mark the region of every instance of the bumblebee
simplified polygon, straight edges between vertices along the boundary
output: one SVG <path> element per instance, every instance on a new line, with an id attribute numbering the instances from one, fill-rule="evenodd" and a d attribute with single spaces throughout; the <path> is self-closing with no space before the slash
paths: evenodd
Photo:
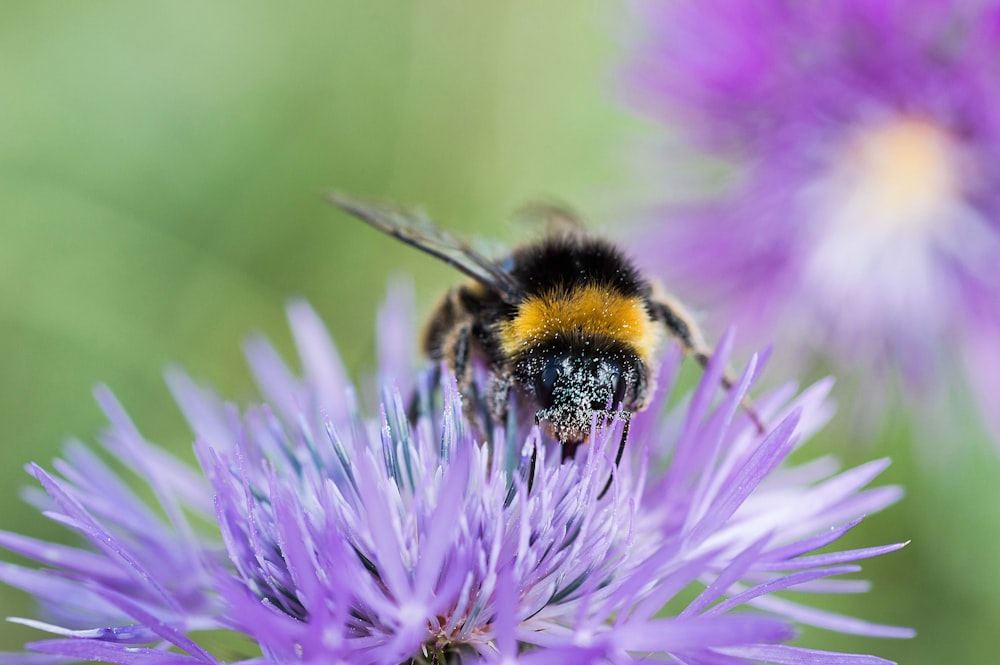
<path id="1" fill-rule="evenodd" d="M 562 445 L 564 459 L 573 456 L 578 446 L 589 438 L 595 413 L 601 423 L 619 417 L 625 424 L 615 463 L 620 461 L 627 436 L 630 415 L 645 408 L 653 395 L 658 352 L 668 334 L 704 367 L 711 358 L 700 333 L 680 303 L 659 292 L 616 245 L 588 233 L 570 213 L 553 208 L 543 211 L 554 228 L 538 241 L 521 246 L 499 261 L 491 260 L 439 228 L 420 213 L 362 202 L 339 194 L 329 194 L 330 203 L 370 225 L 455 267 L 472 281 L 450 289 L 430 317 L 423 340 L 424 352 L 440 367 L 442 360 L 455 374 L 466 409 L 473 401 L 472 358 L 481 357 L 489 371 L 487 405 L 493 422 L 505 423 L 512 389 L 528 397 L 535 408 L 535 422 Z M 753 408 L 747 407 L 753 421 L 762 428 Z M 732 387 L 728 376 L 722 384 Z"/>

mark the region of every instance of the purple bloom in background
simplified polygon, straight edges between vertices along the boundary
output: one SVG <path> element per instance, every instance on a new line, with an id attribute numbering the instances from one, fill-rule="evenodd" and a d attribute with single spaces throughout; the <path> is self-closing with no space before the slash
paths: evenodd
<path id="1" fill-rule="evenodd" d="M 989 0 L 845 0 L 834 2 L 680 0 L 640 3 L 642 31 L 626 73 L 630 98 L 636 105 L 666 122 L 698 149 L 733 165 L 733 181 L 716 200 L 664 209 L 648 217 L 652 228 L 635 243 L 645 262 L 726 322 L 735 321 L 759 344 L 777 333 L 784 351 L 801 359 L 809 349 L 855 370 L 890 369 L 880 375 L 900 378 L 908 392 L 930 402 L 945 395 L 956 365 L 962 367 L 979 394 L 986 418 L 998 418 L 1000 386 L 1000 159 L 1000 2 Z"/>
<path id="2" fill-rule="evenodd" d="M 884 459 L 842 472 L 829 457 L 794 467 L 784 461 L 830 415 L 822 383 L 797 396 L 791 387 L 759 399 L 760 410 L 775 426 L 766 437 L 758 436 L 737 405 L 752 381 L 752 364 L 737 388 L 719 397 L 717 388 L 730 345 L 724 342 L 695 392 L 676 407 L 665 409 L 669 387 L 661 387 L 658 404 L 634 418 L 629 448 L 608 494 L 601 498 L 620 427 L 598 433 L 565 464 L 553 442 L 542 441 L 537 429 L 493 433 L 493 444 L 481 446 L 463 420 L 454 382 L 447 379 L 412 428 L 399 395 L 386 383 L 371 419 L 363 415 L 325 329 L 308 305 L 292 304 L 290 317 L 303 368 L 300 379 L 262 339 L 248 345 L 248 357 L 266 401 L 242 410 L 175 371 L 168 381 L 194 432 L 200 471 L 189 468 L 144 438 L 108 391 L 97 392 L 110 423 L 99 454 L 73 443 L 53 471 L 30 467 L 46 492 L 31 496 L 40 509 L 84 538 L 80 547 L 57 545 L 0 532 L 0 544 L 43 565 L 38 569 L 3 563 L 0 578 L 38 598 L 43 619 L 12 619 L 48 633 L 22 653 L 1 654 L 0 662 L 41 664 L 93 660 L 134 665 L 215 664 L 222 659 L 209 645 L 232 633 L 250 638 L 254 648 L 226 662 L 305 663 L 620 663 L 667 653 L 688 664 L 771 663 L 869 665 L 888 662 L 873 656 L 821 652 L 789 645 L 798 624 L 883 637 L 908 637 L 912 632 L 817 610 L 798 600 L 812 594 L 863 592 L 867 583 L 839 577 L 859 571 L 858 560 L 897 550 L 901 544 L 834 552 L 828 547 L 866 516 L 891 504 L 901 496 L 898 487 L 865 488 L 886 466 Z M 138 494 L 101 458 L 111 456 L 131 470 L 146 486 Z M 407 381 L 406 359 L 395 353 L 379 374 Z M 383 333 L 402 340 L 399 321 L 382 316 Z M 661 376 L 674 377 L 680 355 L 669 355 Z M 537 469 L 529 490 L 528 459 L 538 445 Z"/>

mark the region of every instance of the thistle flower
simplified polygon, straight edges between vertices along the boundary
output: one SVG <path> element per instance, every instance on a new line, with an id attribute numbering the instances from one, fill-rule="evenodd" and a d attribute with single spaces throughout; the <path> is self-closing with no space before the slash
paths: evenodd
<path id="1" fill-rule="evenodd" d="M 759 408 L 776 426 L 767 436 L 759 436 L 737 406 L 752 380 L 752 364 L 736 388 L 718 399 L 717 388 L 731 343 L 725 340 L 691 398 L 661 414 L 670 389 L 663 386 L 657 406 L 633 418 L 629 450 L 619 469 L 609 460 L 620 430 L 602 429 L 565 464 L 556 446 L 537 431 L 494 430 L 485 445 L 461 417 L 460 397 L 447 373 L 439 391 L 422 393 L 423 413 L 411 427 L 399 393 L 385 383 L 372 418 L 365 418 L 322 323 L 307 305 L 289 307 L 304 374 L 297 378 L 265 341 L 254 340 L 247 354 L 266 401 L 242 410 L 174 370 L 168 381 L 193 430 L 200 471 L 189 468 L 144 438 L 106 388 L 96 394 L 111 424 L 101 441 L 104 452 L 131 469 L 145 485 L 142 496 L 83 444 L 72 444 L 52 472 L 29 467 L 47 495 L 32 497 L 46 515 L 75 531 L 87 542 L 74 548 L 2 532 L 0 545 L 39 562 L 41 570 L 5 563 L 0 579 L 36 596 L 45 619 L 11 619 L 51 634 L 26 646 L 27 654 L 1 654 L 4 663 L 61 663 L 90 660 L 136 665 L 215 664 L 223 659 L 208 644 L 232 633 L 255 645 L 227 663 L 623 663 L 663 653 L 689 663 L 886 663 L 873 656 L 822 652 L 787 645 L 799 623 L 866 635 L 905 637 L 911 632 L 820 611 L 773 592 L 838 593 L 865 591 L 862 581 L 830 579 L 859 571 L 858 561 L 896 550 L 900 544 L 818 554 L 862 519 L 899 499 L 898 487 L 865 488 L 888 463 L 882 459 L 841 473 L 827 457 L 798 467 L 783 462 L 829 415 L 823 383 L 796 396 L 790 388 L 763 399 Z M 669 354 L 662 376 L 672 377 L 681 356 Z M 406 369 L 398 355 L 382 376 Z M 538 448 L 534 474 L 529 479 L 531 451 Z M 612 490 L 599 496 L 611 472 Z"/>
<path id="2" fill-rule="evenodd" d="M 953 366 L 966 366 L 971 383 L 980 386 L 984 417 L 996 417 L 995 383 L 1000 367 L 995 343 L 1000 327 L 1000 158 L 1000 3 L 993 0 L 851 0 L 836 2 L 680 0 L 642 3 L 643 32 L 625 76 L 633 103 L 672 125 L 697 149 L 734 164 L 735 182 L 715 200 L 661 210 L 649 216 L 656 241 L 646 232 L 637 244 L 650 266 L 669 269 L 671 282 L 758 341 L 781 330 L 780 346 L 793 357 L 821 356 L 847 368 L 890 379 L 898 377 L 909 394 L 927 404 L 947 394 Z"/>

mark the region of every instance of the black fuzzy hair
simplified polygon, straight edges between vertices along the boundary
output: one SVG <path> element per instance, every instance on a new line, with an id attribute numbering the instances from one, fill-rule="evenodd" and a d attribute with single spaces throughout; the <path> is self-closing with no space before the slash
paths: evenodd
<path id="1" fill-rule="evenodd" d="M 641 276 L 631 260 L 620 250 L 609 242 L 602 239 L 570 235 L 556 235 L 515 250 L 512 257 L 513 268 L 511 272 L 516 281 L 525 289 L 524 296 L 536 295 L 557 289 L 568 291 L 575 287 L 593 284 L 612 289 L 620 295 L 645 297 L 649 295 L 649 284 Z"/>

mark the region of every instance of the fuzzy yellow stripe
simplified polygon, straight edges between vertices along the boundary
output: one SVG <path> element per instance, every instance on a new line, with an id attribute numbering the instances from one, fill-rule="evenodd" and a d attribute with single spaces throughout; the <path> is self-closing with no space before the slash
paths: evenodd
<path id="1" fill-rule="evenodd" d="M 646 362 L 651 359 L 661 338 L 660 326 L 650 319 L 643 300 L 637 297 L 621 295 L 607 288 L 596 285 L 588 285 L 567 290 L 554 291 L 526 299 L 520 306 L 515 317 L 501 325 L 500 338 L 505 354 L 516 354 L 533 346 L 563 337 L 598 336 L 615 340 L 630 348 Z"/>

